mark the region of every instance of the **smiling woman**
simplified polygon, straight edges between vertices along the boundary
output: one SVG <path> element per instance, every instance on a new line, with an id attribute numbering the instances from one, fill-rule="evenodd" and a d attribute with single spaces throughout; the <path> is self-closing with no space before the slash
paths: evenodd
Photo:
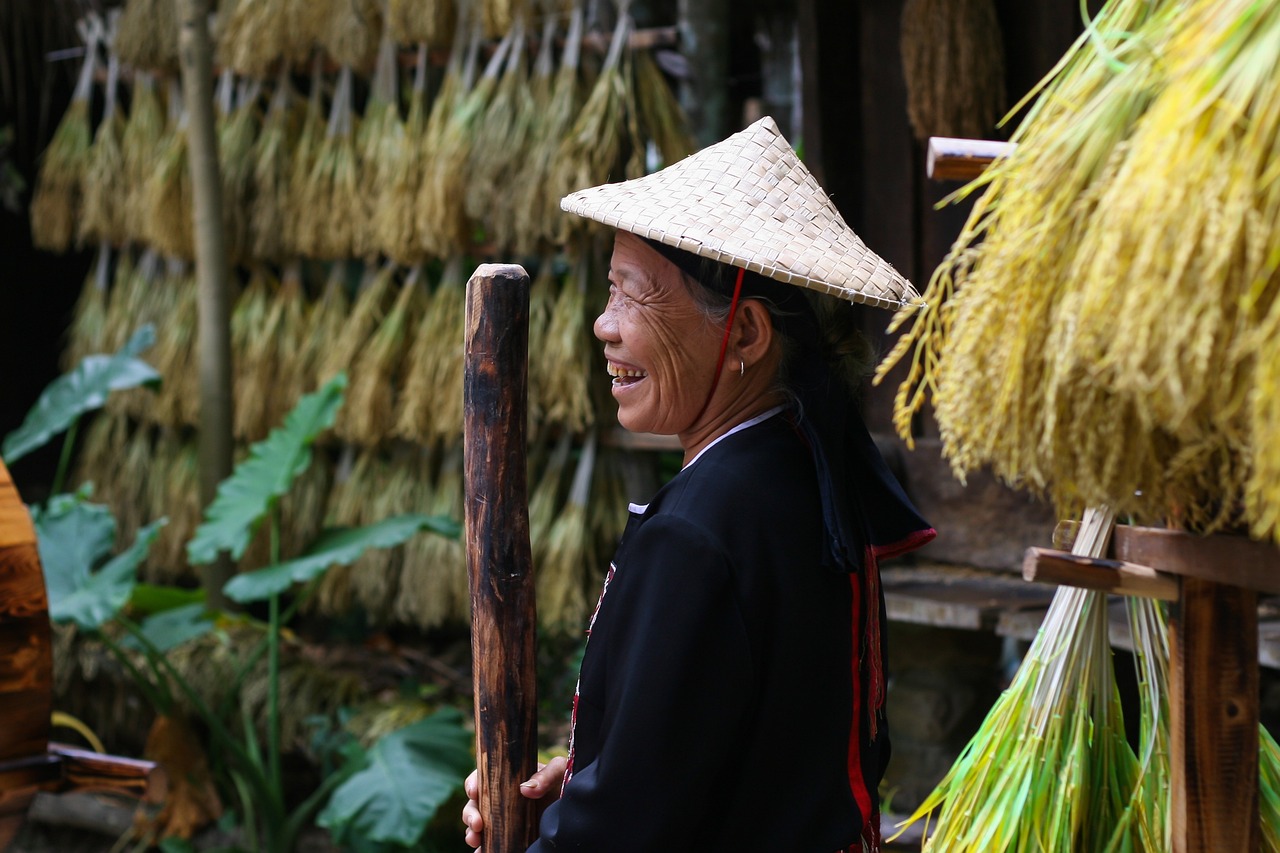
<path id="1" fill-rule="evenodd" d="M 862 423 L 844 375 L 849 348 L 829 304 L 843 299 L 894 308 L 915 297 L 912 287 L 850 231 L 769 118 L 647 178 L 580 191 L 561 202 L 565 209 L 616 228 L 608 301 L 595 323 L 622 425 L 629 430 L 677 436 L 684 451 L 684 468 L 644 504 L 634 504 L 591 621 L 574 704 L 569 756 L 552 762 L 521 787 L 523 795 L 548 803 L 533 851 L 802 851 L 812 853 L 880 849 L 877 786 L 888 758 L 878 560 L 919 546 L 934 536 L 887 470 Z M 483 829 L 474 773 L 463 815 L 468 844 L 480 846 Z"/>

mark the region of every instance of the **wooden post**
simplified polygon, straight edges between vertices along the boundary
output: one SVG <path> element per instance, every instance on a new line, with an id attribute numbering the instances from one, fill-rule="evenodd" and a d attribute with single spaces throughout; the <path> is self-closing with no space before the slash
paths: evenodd
<path id="1" fill-rule="evenodd" d="M 485 853 L 523 853 L 536 839 L 536 802 L 522 797 L 517 786 L 536 770 L 535 604 L 527 502 L 526 440 L 529 298 L 529 276 L 519 265 L 479 265 L 467 285 L 465 317 L 464 425 L 465 531 L 471 600 L 475 714 Z"/>
<path id="2" fill-rule="evenodd" d="M 1258 821 L 1259 747 L 1257 594 L 1251 590 L 1183 576 L 1180 602 L 1174 609 L 1170 635 L 1171 822 L 1174 853 L 1252 853 L 1260 848 L 1260 830 Z"/>

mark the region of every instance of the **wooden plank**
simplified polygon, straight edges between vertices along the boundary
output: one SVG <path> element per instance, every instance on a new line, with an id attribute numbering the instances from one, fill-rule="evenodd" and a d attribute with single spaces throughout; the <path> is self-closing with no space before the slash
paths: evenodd
<path id="1" fill-rule="evenodd" d="M 1029 581 L 1099 590 L 1121 595 L 1139 596 L 1165 601 L 1175 601 L 1178 595 L 1178 584 L 1174 576 L 1158 572 L 1150 567 L 1120 561 L 1086 557 L 1046 548 L 1033 547 L 1027 549 L 1023 565 L 1023 578 Z"/>
<path id="2" fill-rule="evenodd" d="M 1259 849 L 1258 794 L 1258 740 L 1257 595 L 1250 590 L 1183 576 L 1181 598 L 1171 621 L 1171 660 L 1170 689 L 1172 829 L 1173 853 L 1251 853 Z"/>
<path id="3" fill-rule="evenodd" d="M 64 781 L 68 787 L 84 789 L 106 790 L 143 799 L 153 787 L 167 785 L 163 770 L 154 762 L 94 752 L 54 742 L 49 744 L 49 754 L 56 756 L 62 761 Z"/>
<path id="4" fill-rule="evenodd" d="M 928 142 L 926 160 L 926 174 L 934 180 L 970 181 L 979 176 L 995 160 L 1008 155 L 1016 145 L 1011 143 L 994 140 L 963 139 L 948 137 L 931 137 Z"/>
<path id="5" fill-rule="evenodd" d="M 1148 566 L 1163 572 L 1246 588 L 1269 594 L 1280 594 L 1280 550 L 1274 544 L 1257 541 L 1244 536 L 1226 535 L 1200 536 L 1176 530 L 1119 525 L 1116 529 L 1113 541 L 1115 559 Z"/>
<path id="6" fill-rule="evenodd" d="M 890 567 L 883 570 L 882 581 L 888 618 L 895 621 L 972 630 L 994 630 L 1002 614 L 1024 610 L 1044 610 L 1052 596 L 1052 591 L 1026 583 L 1011 575 L 988 573 L 968 567 L 926 564 L 918 567 Z"/>

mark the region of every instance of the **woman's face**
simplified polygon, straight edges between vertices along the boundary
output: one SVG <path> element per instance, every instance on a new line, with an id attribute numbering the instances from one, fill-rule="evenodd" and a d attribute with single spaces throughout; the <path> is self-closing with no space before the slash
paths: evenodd
<path id="1" fill-rule="evenodd" d="M 722 334 L 700 311 L 679 270 L 637 236 L 621 231 L 616 234 L 609 275 L 609 301 L 593 326 L 595 334 L 604 344 L 604 352 L 613 381 L 612 393 L 619 406 L 618 420 L 627 430 L 675 436 L 690 431 L 702 410 L 711 386 Z"/>

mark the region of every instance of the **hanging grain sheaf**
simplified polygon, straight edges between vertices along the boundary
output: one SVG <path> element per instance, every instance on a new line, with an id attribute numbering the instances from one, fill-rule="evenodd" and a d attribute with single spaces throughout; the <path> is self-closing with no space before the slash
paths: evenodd
<path id="1" fill-rule="evenodd" d="M 119 20 L 115 51 L 122 62 L 136 69 L 176 75 L 178 69 L 178 43 L 179 21 L 177 10 L 177 0 L 127 0 Z"/>
<path id="2" fill-rule="evenodd" d="M 401 120 L 398 109 L 389 113 L 378 160 L 371 165 L 374 171 L 373 204 L 371 227 L 371 243 L 373 249 L 402 265 L 411 266 L 421 260 L 424 253 L 417 232 L 414 211 L 415 200 L 422 180 L 425 152 L 422 144 L 427 122 L 427 47 L 424 42 L 418 48 L 407 119 Z"/>
<path id="3" fill-rule="evenodd" d="M 165 278 L 158 286 L 166 296 L 158 311 L 156 344 L 150 354 L 153 365 L 163 378 L 160 389 L 146 409 L 134 411 L 137 416 L 168 427 L 196 427 L 199 423 L 199 383 L 196 347 L 197 321 L 197 288 L 194 266 L 177 259 L 168 262 Z M 137 399 L 146 400 L 139 394 Z"/>
<path id="4" fill-rule="evenodd" d="M 260 80 L 242 81 L 238 87 L 234 85 L 234 76 L 229 72 L 223 72 L 217 102 L 220 108 L 216 128 L 220 172 L 223 188 L 222 192 L 224 233 L 228 256 L 235 263 L 248 257 L 250 245 L 251 189 L 255 163 L 252 156 L 260 121 L 258 102 L 261 91 Z"/>
<path id="5" fill-rule="evenodd" d="M 77 245 L 104 241 L 116 246 L 122 246 L 128 239 L 127 216 L 128 187 L 124 159 L 123 138 L 126 124 L 123 111 L 119 107 L 119 62 L 115 54 L 109 54 L 102 116 L 96 131 L 83 175 L 80 195 L 82 207 L 77 229 Z"/>
<path id="6" fill-rule="evenodd" d="M 908 114 L 916 138 L 923 141 L 932 136 L 972 138 L 990 138 L 1005 108 L 1004 49 L 994 0 L 907 0 L 903 8 L 901 23 L 901 50 L 908 97 Z"/>
<path id="7" fill-rule="evenodd" d="M 593 556 L 588 526 L 588 507 L 595 461 L 596 440 L 593 432 L 583 446 L 567 499 L 547 534 L 543 563 L 536 574 L 538 617 L 541 624 L 557 631 L 578 630 L 588 617 L 587 577 L 586 570 Z"/>
<path id="8" fill-rule="evenodd" d="M 316 149 L 314 164 L 298 199 L 301 203 L 295 214 L 298 220 L 297 251 L 310 257 L 331 260 L 365 256 L 369 243 L 367 201 L 367 189 L 362 186 L 356 140 L 359 119 L 352 109 L 353 72 L 350 66 L 343 66 L 338 78 L 325 136 Z"/>
<path id="9" fill-rule="evenodd" d="M 535 277 L 530 288 L 529 331 L 528 351 L 539 356 L 529 358 L 528 371 L 528 419 L 530 434 L 541 435 L 546 419 L 545 413 L 554 402 L 550 396 L 553 383 L 549 374 L 549 361 L 541 356 L 546 350 L 548 331 L 559 291 L 558 281 L 554 273 L 554 257 L 548 253 L 540 259 Z"/>
<path id="10" fill-rule="evenodd" d="M 95 261 L 83 284 L 74 309 L 61 362 L 64 372 L 70 372 L 86 355 L 106 353 L 108 290 L 112 275 L 112 252 L 109 244 L 101 243 Z M 123 254 L 117 265 L 126 264 Z"/>
<path id="11" fill-rule="evenodd" d="M 266 353 L 274 350 L 273 341 L 265 334 L 273 292 L 278 285 L 270 268 L 256 263 L 250 270 L 247 283 L 235 305 L 231 319 L 231 348 L 235 355 L 233 377 L 233 431 L 237 439 L 243 442 L 256 442 L 266 437 L 267 430 L 266 410 L 269 399 L 261 393 L 264 371 L 268 381 L 274 366 L 266 357 Z"/>
<path id="12" fill-rule="evenodd" d="M 262 125 L 248 157 L 251 164 L 249 179 L 249 219 L 250 257 L 266 262 L 281 261 L 286 255 L 289 202 L 291 147 L 290 118 L 295 95 L 287 73 L 282 71 L 279 75 Z"/>
<path id="13" fill-rule="evenodd" d="M 423 43 L 431 48 L 447 50 L 452 48 L 458 14 L 453 0 L 390 0 L 387 15 L 387 29 L 392 40 L 400 44 Z"/>
<path id="14" fill-rule="evenodd" d="M 579 433 L 593 423 L 594 417 L 590 398 L 589 381 L 594 354 L 587 330 L 586 285 L 589 275 L 585 253 L 561 282 L 540 356 L 545 365 L 542 377 L 545 381 L 543 416 L 545 422 L 559 425 Z"/>
<path id="15" fill-rule="evenodd" d="M 388 261 L 379 268 L 366 266 L 355 300 L 336 340 L 331 340 L 326 344 L 327 354 L 320 365 L 320 375 L 331 377 L 343 372 L 351 380 L 357 364 L 372 342 L 389 310 L 397 287 L 397 267 Z M 344 440 L 354 443 L 352 428 L 353 419 L 359 417 L 350 404 L 339 411 L 335 424 L 335 434 Z"/>
<path id="16" fill-rule="evenodd" d="M 314 13 L 319 19 L 318 37 L 321 46 L 338 65 L 366 73 L 373 67 L 382 37 L 383 23 L 383 0 L 318 0 Z"/>
<path id="17" fill-rule="evenodd" d="M 150 519 L 168 517 L 168 522 L 161 530 L 148 556 L 142 573 L 150 582 L 170 584 L 192 580 L 194 575 L 186 560 L 186 544 L 194 533 L 202 518 L 200 499 L 198 447 L 196 441 L 186 439 L 179 430 L 161 428 L 155 441 L 152 469 L 147 479 L 147 513 Z"/>
<path id="18" fill-rule="evenodd" d="M 297 358 L 297 369 L 301 393 L 308 393 L 331 380 L 335 374 L 326 372 L 326 362 L 332 349 L 342 334 L 348 319 L 350 303 L 347 290 L 346 278 L 349 262 L 339 262 L 331 266 L 321 294 L 312 307 L 308 319 L 308 331 L 304 338 L 305 342 Z"/>
<path id="19" fill-rule="evenodd" d="M 529 256 L 539 254 L 542 250 L 539 245 L 543 229 L 549 226 L 534 217 L 540 206 L 542 183 L 545 179 L 549 156 L 542 156 L 547 123 L 551 114 L 554 82 L 556 78 L 554 49 L 557 31 L 557 16 L 548 14 L 545 20 L 527 91 L 520 97 L 526 114 L 524 147 L 505 187 L 508 222 L 502 227 L 507 228 L 513 251 L 518 255 Z"/>
<path id="20" fill-rule="evenodd" d="M 184 105 L 179 82 L 171 79 L 169 91 L 169 116 L 165 135 L 158 147 L 156 164 L 145 191 L 145 218 L 144 227 L 147 241 L 162 254 L 187 259 L 194 258 L 193 205 L 193 194 L 188 158 L 187 112 Z"/>
<path id="21" fill-rule="evenodd" d="M 470 596 L 468 586 L 465 551 L 461 540 L 435 535 L 424 535 L 411 539 L 402 572 L 401 591 L 395 602 L 394 618 L 403 623 L 424 628 L 436 627 L 447 622 L 465 622 L 469 615 Z M 432 498 L 425 511 L 429 514 L 461 519 L 463 511 L 463 472 L 461 443 L 456 443 L 460 430 L 453 438 L 454 444 L 443 449 L 439 473 L 431 490 Z"/>
<path id="22" fill-rule="evenodd" d="M 145 239 L 147 214 L 147 185 L 155 168 L 165 130 L 165 114 L 157 90 L 155 79 L 150 73 L 138 72 L 134 77 L 128 117 L 122 134 L 124 195 L 121 202 L 124 206 L 124 226 L 128 241 L 141 241 Z"/>
<path id="23" fill-rule="evenodd" d="M 217 56 L 220 64 L 240 74 L 258 78 L 266 78 L 283 65 L 281 57 L 305 56 L 314 32 L 312 28 L 299 32 L 291 26 L 292 22 L 288 0 L 222 0 L 219 16 L 221 22 L 218 28 Z"/>
<path id="24" fill-rule="evenodd" d="M 662 165 L 670 165 L 693 153 L 696 145 L 689 131 L 687 118 L 673 90 L 650 52 L 641 50 L 632 53 L 633 86 L 640 126 L 644 137 L 653 141 L 662 157 Z"/>
<path id="25" fill-rule="evenodd" d="M 308 255 L 321 238 L 314 232 L 321 214 L 306 207 L 310 199 L 312 176 L 317 166 L 317 158 L 327 133 L 322 100 L 323 82 L 323 56 L 317 55 L 313 58 L 308 98 L 288 158 L 290 165 L 286 210 L 283 252 L 287 255 Z"/>
<path id="26" fill-rule="evenodd" d="M 88 16 L 77 25 L 85 44 L 86 55 L 70 103 L 41 158 L 31 202 L 31 233 L 35 247 L 52 252 L 65 252 L 72 246 L 81 210 L 81 193 L 85 174 L 90 166 L 93 134 L 90 119 L 90 101 L 98 58 L 98 46 L 104 35 L 101 19 L 96 16 Z"/>

